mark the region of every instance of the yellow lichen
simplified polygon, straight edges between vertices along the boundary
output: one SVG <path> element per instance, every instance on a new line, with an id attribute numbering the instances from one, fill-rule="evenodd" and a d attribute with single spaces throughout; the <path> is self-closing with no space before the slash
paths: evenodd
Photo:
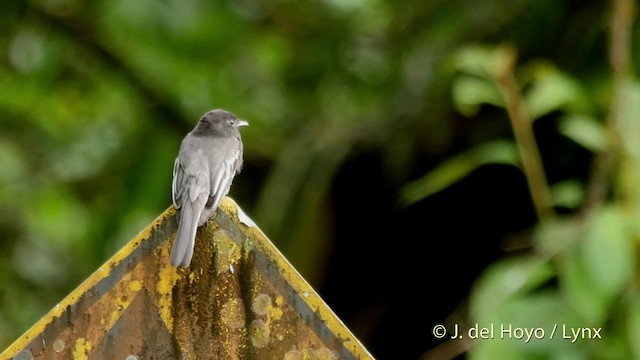
<path id="1" fill-rule="evenodd" d="M 76 360 L 87 360 L 88 358 L 89 353 L 92 349 L 92 345 L 91 342 L 86 340 L 86 339 L 82 337 L 77 339 L 76 338 L 75 347 L 75 348 L 73 352 L 73 359 Z"/>
<path id="2" fill-rule="evenodd" d="M 172 290 L 179 278 L 177 268 L 168 265 L 161 267 L 156 286 L 157 300 L 157 307 L 158 307 L 160 316 L 170 332 L 174 331 L 173 330 L 174 319 L 171 313 L 172 305 Z"/>

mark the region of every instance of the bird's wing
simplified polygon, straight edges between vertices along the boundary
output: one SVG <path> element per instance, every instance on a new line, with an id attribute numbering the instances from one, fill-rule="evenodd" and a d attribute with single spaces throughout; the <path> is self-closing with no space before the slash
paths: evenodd
<path id="1" fill-rule="evenodd" d="M 188 156 L 181 152 L 175 161 L 174 165 L 172 187 L 172 198 L 175 207 L 179 209 L 183 205 L 185 201 L 195 202 L 202 195 L 209 196 L 209 176 L 210 174 L 207 159 L 202 150 L 192 147 L 193 151 L 187 151 Z"/>
<path id="2" fill-rule="evenodd" d="M 238 171 L 237 167 L 242 165 L 242 147 L 237 145 L 237 142 L 236 144 L 229 153 L 225 154 L 222 160 L 212 165 L 212 169 L 210 177 L 211 182 L 209 198 L 207 205 L 208 210 L 217 208 L 222 198 L 229 192 L 233 179 Z"/>
<path id="3" fill-rule="evenodd" d="M 234 176 L 240 173 L 243 163 L 243 144 L 240 138 L 237 139 L 238 145 L 238 152 L 235 153 L 235 160 L 233 164 Z"/>
<path id="4" fill-rule="evenodd" d="M 202 150 L 197 149 L 192 151 L 188 159 L 180 159 L 184 163 L 182 167 L 184 171 L 183 181 L 181 185 L 183 191 L 186 191 L 186 195 L 191 202 L 196 202 L 199 197 L 203 194 L 209 197 L 210 193 L 209 184 L 210 180 L 209 178 L 210 174 L 206 156 Z"/>
<path id="5" fill-rule="evenodd" d="M 178 156 L 174 162 L 173 172 L 172 187 L 172 200 L 175 208 L 178 209 L 181 207 L 181 203 L 180 199 L 181 199 L 184 187 L 183 186 L 184 170 L 181 165 Z"/>
<path id="6" fill-rule="evenodd" d="M 174 166 L 174 176 L 172 186 L 173 199 L 176 207 L 180 209 L 178 227 L 171 253 L 170 260 L 172 265 L 176 266 L 180 265 L 185 267 L 189 266 L 193 252 L 197 228 L 200 224 L 199 221 L 205 209 L 205 204 L 209 196 L 210 173 L 207 159 L 203 150 L 194 145 L 194 141 L 186 141 L 183 145 Z"/>
<path id="7" fill-rule="evenodd" d="M 211 181 L 209 198 L 206 205 L 207 209 L 213 209 L 217 208 L 223 196 L 227 194 L 230 188 L 235 173 L 233 171 L 233 162 L 229 160 L 222 160 L 212 171 L 210 179 Z"/>

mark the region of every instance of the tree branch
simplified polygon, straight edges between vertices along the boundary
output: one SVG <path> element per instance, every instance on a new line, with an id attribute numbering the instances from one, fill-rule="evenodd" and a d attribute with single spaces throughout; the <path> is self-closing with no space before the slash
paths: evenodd
<path id="1" fill-rule="evenodd" d="M 609 59 L 613 73 L 613 93 L 609 111 L 606 121 L 606 127 L 609 138 L 609 150 L 595 155 L 584 205 L 582 210 L 583 214 L 598 206 L 605 200 L 611 185 L 611 176 L 620 158 L 620 144 L 618 124 L 619 113 L 624 104 L 625 90 L 632 77 L 632 70 L 630 50 L 631 46 L 631 34 L 635 12 L 635 0 L 612 0 L 613 6 L 610 27 L 610 36 Z"/>
<path id="2" fill-rule="evenodd" d="M 500 67 L 494 75 L 496 83 L 505 103 L 523 165 L 524 172 L 535 209 L 539 219 L 542 222 L 552 219 L 556 216 L 551 194 L 533 131 L 532 122 L 514 75 L 516 60 L 516 52 L 512 48 L 504 47 L 501 51 Z"/>

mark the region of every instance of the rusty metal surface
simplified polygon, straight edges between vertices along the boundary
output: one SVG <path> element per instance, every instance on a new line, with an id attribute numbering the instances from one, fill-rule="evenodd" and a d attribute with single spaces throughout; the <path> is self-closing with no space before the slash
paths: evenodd
<path id="1" fill-rule="evenodd" d="M 373 359 L 370 354 L 250 220 L 239 223 L 237 205 L 231 199 L 225 199 L 213 220 L 198 231 L 196 249 L 191 267 L 177 269 L 169 265 L 169 253 L 176 229 L 174 208 L 170 208 L 121 250 L 0 355 L 0 360 L 59 359 L 258 359 Z"/>

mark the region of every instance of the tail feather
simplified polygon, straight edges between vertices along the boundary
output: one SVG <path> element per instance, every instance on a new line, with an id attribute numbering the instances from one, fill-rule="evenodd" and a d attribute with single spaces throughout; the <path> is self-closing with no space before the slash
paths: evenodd
<path id="1" fill-rule="evenodd" d="M 195 206 L 187 201 L 180 209 L 180 217 L 177 231 L 170 257 L 170 261 L 173 266 L 180 266 L 189 267 L 193 253 L 195 242 L 195 238 L 201 211 L 198 211 Z"/>
<path id="2" fill-rule="evenodd" d="M 195 243 L 195 232 L 194 234 L 194 238 L 192 238 L 191 237 L 189 246 L 187 246 L 185 254 L 182 260 L 181 266 L 184 267 L 189 267 L 189 266 L 191 262 L 194 251 Z"/>

